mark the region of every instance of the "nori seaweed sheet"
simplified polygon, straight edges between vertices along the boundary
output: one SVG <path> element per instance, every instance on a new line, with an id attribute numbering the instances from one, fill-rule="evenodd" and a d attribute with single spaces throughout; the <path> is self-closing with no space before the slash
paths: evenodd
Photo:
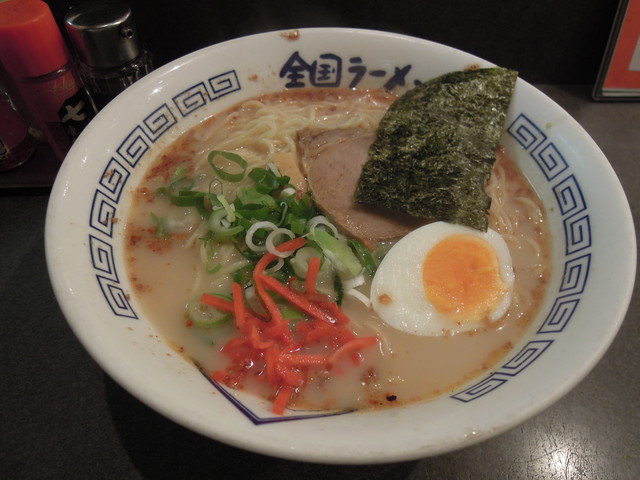
<path id="1" fill-rule="evenodd" d="M 381 121 L 357 186 L 355 194 L 357 203 L 371 204 L 401 211 L 413 216 L 434 221 L 440 220 L 469 226 L 486 232 L 488 225 L 488 211 L 491 201 L 484 188 L 496 158 L 495 153 L 517 77 L 517 72 L 497 67 L 453 72 L 424 83 L 409 91 L 393 103 Z"/>

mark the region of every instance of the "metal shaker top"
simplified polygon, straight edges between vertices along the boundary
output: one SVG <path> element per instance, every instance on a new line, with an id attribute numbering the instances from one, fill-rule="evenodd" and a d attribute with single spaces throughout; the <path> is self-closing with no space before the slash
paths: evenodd
<path id="1" fill-rule="evenodd" d="M 128 63 L 140 55 L 143 49 L 133 22 L 131 14 L 131 8 L 126 4 L 117 0 L 96 0 L 80 3 L 70 8 L 65 17 L 65 26 L 77 52 L 80 61 L 92 67 L 99 68 L 108 68 L 115 67 Z"/>

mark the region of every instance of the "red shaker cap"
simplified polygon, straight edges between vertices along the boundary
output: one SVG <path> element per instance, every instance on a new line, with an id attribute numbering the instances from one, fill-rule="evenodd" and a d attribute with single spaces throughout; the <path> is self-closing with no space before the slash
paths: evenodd
<path id="1" fill-rule="evenodd" d="M 7 72 L 16 77 L 35 77 L 54 72 L 69 62 L 70 58 L 64 39 L 47 4 L 40 0 L 9 0 L 0 3 L 0 60 Z"/>

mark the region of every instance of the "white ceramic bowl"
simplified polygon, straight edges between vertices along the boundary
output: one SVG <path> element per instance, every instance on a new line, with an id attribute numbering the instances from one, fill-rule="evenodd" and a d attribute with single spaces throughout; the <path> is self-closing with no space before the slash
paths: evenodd
<path id="1" fill-rule="evenodd" d="M 490 66 L 488 62 L 457 50 L 420 39 L 373 31 L 322 28 L 249 36 L 203 49 L 162 67 L 129 88 L 99 114 L 78 139 L 65 160 L 52 191 L 46 226 L 46 251 L 49 272 L 58 301 L 75 334 L 100 366 L 127 390 L 154 409 L 182 425 L 217 440 L 252 451 L 285 458 L 328 463 L 372 463 L 407 460 L 443 453 L 489 438 L 529 418 L 551 404 L 579 382 L 600 359 L 617 332 L 630 300 L 635 273 L 636 244 L 629 206 L 611 166 L 586 132 L 560 107 L 525 81 L 518 80 L 501 142 L 535 186 L 546 207 L 553 236 L 553 274 L 541 311 L 529 332 L 498 367 L 455 392 L 435 400 L 400 408 L 321 417 L 274 419 L 262 405 L 240 395 L 232 401 L 165 343 L 142 312 L 125 273 L 122 229 L 132 191 L 156 153 L 199 121 L 244 99 L 289 87 L 411 87 L 415 82 L 473 65 Z"/>

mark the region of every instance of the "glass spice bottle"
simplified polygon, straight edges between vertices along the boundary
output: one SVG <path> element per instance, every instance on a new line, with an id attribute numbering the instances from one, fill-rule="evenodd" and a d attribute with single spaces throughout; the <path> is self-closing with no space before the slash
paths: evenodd
<path id="1" fill-rule="evenodd" d="M 49 7 L 41 0 L 10 0 L 0 3 L 0 60 L 23 104 L 27 107 L 30 118 L 34 119 L 58 158 L 62 160 L 73 142 L 95 113 L 77 74 L 75 66 Z"/>
<path id="2" fill-rule="evenodd" d="M 37 146 L 37 141 L 30 133 L 27 126 L 13 107 L 10 100 L 4 91 L 2 85 L 0 85 L 0 172 L 9 170 L 23 164 L 28 160 L 35 150 Z"/>
<path id="3" fill-rule="evenodd" d="M 78 70 L 85 86 L 88 90 L 98 110 L 102 109 L 108 102 L 129 86 L 152 70 L 151 55 L 143 46 L 133 21 L 131 8 L 126 4 L 118 0 L 98 0 L 85 2 L 71 7 L 65 16 L 65 26 L 77 55 Z"/>

